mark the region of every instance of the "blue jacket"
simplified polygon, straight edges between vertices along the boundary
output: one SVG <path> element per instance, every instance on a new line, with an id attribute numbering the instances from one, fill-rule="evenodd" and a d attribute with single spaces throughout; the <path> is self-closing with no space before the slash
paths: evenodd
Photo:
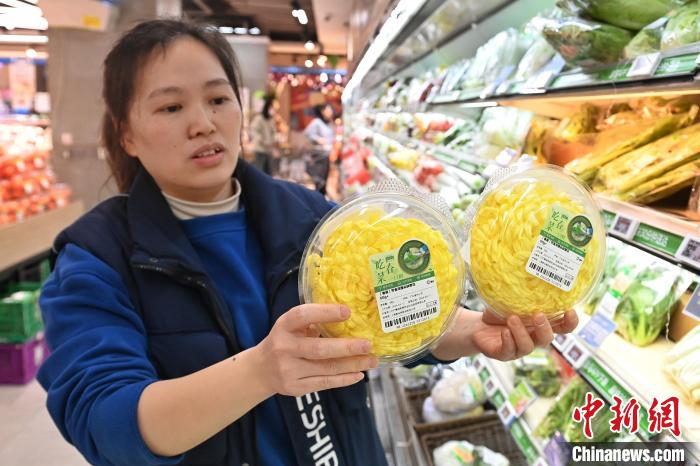
<path id="1" fill-rule="evenodd" d="M 231 315 L 213 281 L 206 273 L 196 253 L 154 181 L 145 171 L 141 171 L 127 196 L 117 196 L 100 204 L 59 235 L 54 244 L 53 261 L 67 244 L 73 244 L 87 251 L 113 269 L 122 279 L 145 327 L 148 354 L 160 380 L 187 375 L 240 352 Z M 320 194 L 289 183 L 274 180 L 239 160 L 235 175 L 242 187 L 242 200 L 248 221 L 253 227 L 261 245 L 265 260 L 265 283 L 272 324 L 289 309 L 299 304 L 298 273 L 302 252 L 314 228 L 331 207 Z M 299 397 L 277 395 L 299 466 L 384 466 L 386 461 L 367 402 L 367 384 L 362 382 L 349 387 L 319 392 Z M 252 412 L 186 454 L 180 465 L 257 465 Z"/>

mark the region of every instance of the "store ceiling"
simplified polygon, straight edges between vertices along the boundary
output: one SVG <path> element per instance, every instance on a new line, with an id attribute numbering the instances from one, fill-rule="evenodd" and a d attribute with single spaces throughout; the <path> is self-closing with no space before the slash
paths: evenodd
<path id="1" fill-rule="evenodd" d="M 182 0 L 183 13 L 192 18 L 203 19 L 219 26 L 238 27 L 259 27 L 263 34 L 269 36 L 272 41 L 303 42 L 307 40 L 317 41 L 316 25 L 312 5 L 312 0 L 298 0 L 299 6 L 305 10 L 308 18 L 308 25 L 301 25 L 297 19 L 292 16 L 292 0 Z"/>
<path id="2" fill-rule="evenodd" d="M 349 29 L 349 24 L 352 8 L 352 2 L 348 0 L 313 0 L 313 14 L 316 20 L 316 29 L 318 33 L 318 39 L 322 45 L 325 53 L 345 56 L 347 53 L 347 45 Z"/>

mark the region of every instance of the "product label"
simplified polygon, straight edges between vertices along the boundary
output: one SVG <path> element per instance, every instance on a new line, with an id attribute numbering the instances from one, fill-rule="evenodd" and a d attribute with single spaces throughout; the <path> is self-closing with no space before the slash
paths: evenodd
<path id="1" fill-rule="evenodd" d="M 434 270 L 431 263 L 430 251 L 427 245 L 419 240 L 409 240 L 398 249 L 375 255 L 370 257 L 370 265 L 374 282 L 376 299 L 384 332 L 389 333 L 425 322 L 438 316 L 440 312 L 440 304 Z"/>
<path id="2" fill-rule="evenodd" d="M 559 206 L 554 205 L 548 219 L 529 258 L 526 268 L 527 272 L 565 291 L 570 291 L 577 277 L 585 256 L 585 251 L 579 248 L 586 246 L 592 238 L 593 232 L 592 224 L 588 218 L 582 215 L 575 216 Z"/>
<path id="3" fill-rule="evenodd" d="M 667 232 L 646 224 L 642 223 L 638 229 L 634 236 L 633 241 L 668 254 L 675 255 L 679 249 L 683 241 L 683 237 L 672 233 Z"/>

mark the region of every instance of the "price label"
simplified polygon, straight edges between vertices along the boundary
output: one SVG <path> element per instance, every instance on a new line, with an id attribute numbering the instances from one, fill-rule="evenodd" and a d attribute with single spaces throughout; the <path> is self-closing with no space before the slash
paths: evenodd
<path id="1" fill-rule="evenodd" d="M 486 393 L 489 398 L 493 396 L 493 395 L 498 389 L 498 387 L 496 383 L 493 378 L 489 378 L 484 385 L 485 385 L 485 389 Z"/>
<path id="2" fill-rule="evenodd" d="M 614 296 L 611 292 L 606 292 L 598 304 L 596 308 L 596 314 L 599 314 L 605 316 L 610 319 L 614 318 L 615 313 L 620 301 L 618 297 Z"/>
<path id="3" fill-rule="evenodd" d="M 568 334 L 556 334 L 552 342 L 552 345 L 561 352 L 563 353 L 568 346 L 572 340 Z"/>
<path id="4" fill-rule="evenodd" d="M 550 84 L 557 73 L 551 70 L 544 70 L 539 73 L 531 78 L 527 80 L 524 86 L 523 92 L 528 93 L 533 93 L 537 91 L 544 91 Z"/>
<path id="5" fill-rule="evenodd" d="M 533 466 L 550 466 L 546 461 L 546 460 L 541 457 L 540 456 L 533 464 Z"/>
<path id="6" fill-rule="evenodd" d="M 690 299 L 683 310 L 683 314 L 684 314 L 697 320 L 700 320 L 700 285 L 697 285 Z"/>
<path id="7" fill-rule="evenodd" d="M 686 237 L 680 247 L 676 257 L 687 264 L 700 269 L 700 238 L 692 237 Z"/>
<path id="8" fill-rule="evenodd" d="M 658 51 L 657 53 L 652 53 L 638 56 L 634 60 L 631 67 L 627 73 L 627 78 L 644 78 L 653 76 L 656 69 L 660 61 L 661 55 Z"/>
<path id="9" fill-rule="evenodd" d="M 682 236 L 669 232 L 660 229 L 644 223 L 640 223 L 632 239 L 633 241 L 659 251 L 663 252 L 672 256 L 676 256 L 684 239 Z"/>
<path id="10" fill-rule="evenodd" d="M 634 235 L 639 224 L 639 222 L 631 218 L 623 216 L 618 214 L 613 223 L 612 228 L 612 232 L 625 239 L 631 239 Z"/>
<path id="11" fill-rule="evenodd" d="M 582 367 L 590 355 L 589 351 L 581 344 L 578 342 L 573 342 L 564 353 L 564 358 L 571 364 L 574 369 L 578 369 Z"/>
<path id="12" fill-rule="evenodd" d="M 481 369 L 479 373 L 480 380 L 484 383 L 490 378 L 490 375 L 488 369 L 484 367 L 484 368 Z"/>
<path id="13" fill-rule="evenodd" d="M 493 95 L 494 95 L 495 92 L 499 84 L 493 83 L 483 89 L 480 95 L 480 99 L 485 99 Z"/>
<path id="14" fill-rule="evenodd" d="M 484 367 L 484 363 L 480 355 L 479 357 L 475 358 L 474 362 L 473 364 L 477 371 L 479 371 Z"/>
<path id="15" fill-rule="evenodd" d="M 510 426 L 516 418 L 515 411 L 511 405 L 507 400 L 497 411 L 498 415 L 503 423 L 506 427 Z"/>
<path id="16" fill-rule="evenodd" d="M 595 349 L 599 348 L 607 337 L 615 331 L 617 325 L 609 316 L 597 312 L 578 333 L 579 337 L 590 346 Z"/>
<path id="17" fill-rule="evenodd" d="M 505 81 L 498 86 L 495 93 L 498 95 L 503 95 L 508 93 L 511 87 L 511 83 L 509 81 Z"/>

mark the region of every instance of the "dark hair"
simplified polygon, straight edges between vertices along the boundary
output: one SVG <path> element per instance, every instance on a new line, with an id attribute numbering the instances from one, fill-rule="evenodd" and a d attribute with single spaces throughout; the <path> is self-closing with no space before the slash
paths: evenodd
<path id="1" fill-rule="evenodd" d="M 107 150 L 109 167 L 120 192 L 126 192 L 130 187 L 141 165 L 139 160 L 128 155 L 122 145 L 122 136 L 129 114 L 135 91 L 135 85 L 140 71 L 153 52 L 157 50 L 165 53 L 169 45 L 179 38 L 188 37 L 194 38 L 210 49 L 214 53 L 224 70 L 240 105 L 241 101 L 239 90 L 240 81 L 237 61 L 229 43 L 214 27 L 180 20 L 160 19 L 140 23 L 123 35 L 114 46 L 105 59 L 103 73 L 103 97 L 106 107 L 102 125 L 102 142 Z"/>
<path id="2" fill-rule="evenodd" d="M 272 98 L 266 98 L 261 112 L 262 115 L 267 121 L 270 117 L 270 109 L 274 103 L 274 99 Z"/>
<path id="3" fill-rule="evenodd" d="M 330 120 L 326 120 L 324 116 L 323 115 L 323 110 L 328 107 L 330 107 L 333 112 L 335 113 L 335 111 L 330 103 L 323 103 L 325 104 L 320 104 L 315 106 L 314 109 L 314 113 L 316 117 L 326 122 L 327 123 L 331 121 L 332 121 L 332 116 Z"/>

